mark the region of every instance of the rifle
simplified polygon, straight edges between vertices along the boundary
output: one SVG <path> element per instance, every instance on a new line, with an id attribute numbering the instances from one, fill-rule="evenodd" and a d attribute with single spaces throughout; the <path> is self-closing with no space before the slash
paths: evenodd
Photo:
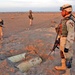
<path id="1" fill-rule="evenodd" d="M 49 53 L 49 55 L 54 51 L 55 51 L 56 48 L 59 49 L 58 44 L 60 44 L 60 37 L 59 39 L 58 36 L 59 32 L 59 28 L 56 30 L 57 34 L 55 40 L 54 45 L 52 49 Z M 73 20 L 75 23 L 75 19 L 74 21 L 72 18 L 69 19 Z M 75 16 L 73 14 L 72 16 L 75 18 Z M 61 25 L 61 22 L 60 23 Z M 58 41 L 57 39 L 58 38 Z"/>
<path id="2" fill-rule="evenodd" d="M 56 48 L 59 49 L 58 45 L 60 44 L 60 37 L 59 39 L 58 37 L 58 33 L 57 33 L 54 44 L 52 49 L 49 53 L 48 55 L 49 55 L 53 52 L 54 52 Z M 58 40 L 56 39 L 58 38 Z"/>

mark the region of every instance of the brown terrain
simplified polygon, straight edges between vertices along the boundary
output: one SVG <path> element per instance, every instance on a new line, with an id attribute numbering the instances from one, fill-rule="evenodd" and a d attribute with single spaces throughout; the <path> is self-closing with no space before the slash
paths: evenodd
<path id="1" fill-rule="evenodd" d="M 55 28 L 54 30 L 55 25 L 59 24 L 61 18 L 62 18 L 60 13 L 48 12 L 49 13 L 45 12 L 35 12 L 33 13 L 34 17 L 33 24 L 32 26 L 29 26 L 29 22 L 28 13 L 26 12 L 27 13 L 21 12 L 17 12 L 13 13 L 14 12 L 10 13 L 0 13 L 0 19 L 1 17 L 4 21 L 3 33 L 4 33 L 3 39 L 4 40 L 0 41 L 0 75 L 63 75 L 61 74 L 65 72 L 63 71 L 58 71 L 54 69 L 55 64 L 56 65 L 60 65 L 60 60 L 61 60 L 59 52 L 59 49 L 56 49 L 55 54 L 54 56 L 54 54 L 49 56 L 48 55 L 53 46 L 55 39 L 56 35 Z M 25 72 L 21 72 L 17 67 L 16 69 L 16 65 L 22 62 L 24 62 L 30 60 L 32 58 L 36 57 L 36 56 L 40 57 L 45 61 L 43 61 L 39 64 L 35 66 L 30 68 L 29 70 Z M 19 54 L 24 53 L 24 51 L 27 55 L 26 54 L 26 59 L 24 59 L 20 62 L 18 63 L 14 63 L 8 60 L 9 57 Z M 73 46 L 74 51 L 74 55 L 73 60 L 72 67 L 71 71 L 72 75 L 75 75 L 75 42 Z M 75 16 L 75 13 L 73 13 L 74 14 Z"/>

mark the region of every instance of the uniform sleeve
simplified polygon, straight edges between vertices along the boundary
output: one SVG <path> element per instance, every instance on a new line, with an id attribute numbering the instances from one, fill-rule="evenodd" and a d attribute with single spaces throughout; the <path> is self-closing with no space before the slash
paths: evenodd
<path id="1" fill-rule="evenodd" d="M 71 20 L 69 20 L 66 22 L 68 34 L 67 36 L 66 45 L 65 44 L 66 48 L 70 48 L 74 41 L 74 22 Z"/>
<path id="2" fill-rule="evenodd" d="M 59 27 L 56 23 L 55 28 L 56 34 L 58 31 L 58 29 Z"/>

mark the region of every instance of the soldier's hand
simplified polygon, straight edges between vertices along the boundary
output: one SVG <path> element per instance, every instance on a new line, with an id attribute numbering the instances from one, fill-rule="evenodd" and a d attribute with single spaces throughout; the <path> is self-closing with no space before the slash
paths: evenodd
<path id="1" fill-rule="evenodd" d="M 60 38 L 59 37 L 56 41 L 56 42 L 59 46 L 60 42 Z"/>

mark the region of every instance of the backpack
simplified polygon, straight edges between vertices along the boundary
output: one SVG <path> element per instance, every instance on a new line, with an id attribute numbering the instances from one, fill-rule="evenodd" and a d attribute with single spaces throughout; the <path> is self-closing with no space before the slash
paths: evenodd
<path id="1" fill-rule="evenodd" d="M 74 18 L 70 18 L 74 23 L 74 33 L 75 31 L 75 16 L 73 15 L 71 16 Z M 74 42 L 75 40 L 75 32 L 74 34 Z"/>
<path id="2" fill-rule="evenodd" d="M 75 30 L 75 17 L 72 13 L 69 18 L 71 20 L 74 22 L 74 32 Z M 66 20 L 66 22 L 67 22 L 67 21 Z"/>
<path id="3" fill-rule="evenodd" d="M 75 16 L 74 15 L 70 15 L 73 16 L 69 18 L 74 22 L 75 25 Z M 74 27 L 75 27 L 75 26 L 74 25 Z"/>

